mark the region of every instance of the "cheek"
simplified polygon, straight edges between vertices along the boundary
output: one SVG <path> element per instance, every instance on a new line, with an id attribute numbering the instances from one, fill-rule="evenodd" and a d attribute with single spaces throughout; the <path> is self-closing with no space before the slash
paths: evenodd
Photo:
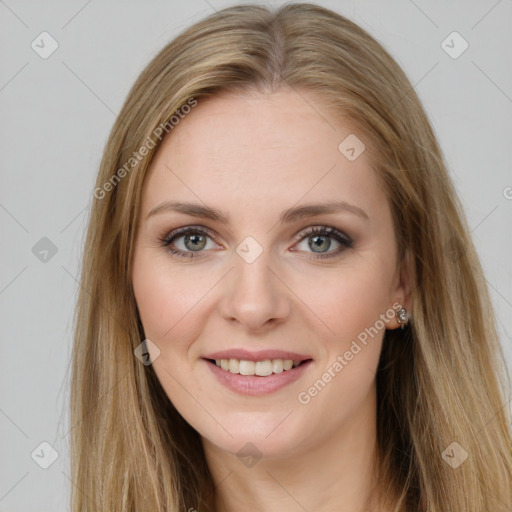
<path id="1" fill-rule="evenodd" d="M 179 267 L 170 265 L 166 259 L 166 255 L 156 257 L 146 251 L 134 257 L 133 280 L 133 285 L 135 297 L 146 337 L 155 340 L 159 346 L 169 339 L 180 340 L 193 339 L 194 332 L 199 329 L 198 312 L 201 307 L 201 301 L 216 282 L 206 274 L 197 280 L 197 273 L 192 272 L 184 266 Z"/>
<path id="2" fill-rule="evenodd" d="M 324 280 L 315 280 L 315 286 L 303 292 L 306 302 L 311 305 L 311 309 L 318 312 L 325 325 L 329 327 L 330 336 L 337 348 L 341 349 L 345 346 L 350 346 L 351 341 L 367 328 L 375 325 L 381 315 L 386 314 L 393 302 L 390 293 L 390 287 L 392 280 L 391 270 L 388 263 L 373 258 L 367 258 L 359 263 L 341 268 Z M 382 331 L 382 323 L 378 322 L 376 327 Z"/>
<path id="3" fill-rule="evenodd" d="M 183 389 L 190 387 L 189 349 L 193 340 L 199 337 L 202 329 L 201 318 L 206 316 L 202 300 L 214 283 L 211 278 L 197 279 L 197 271 L 193 277 L 187 268 L 170 265 L 165 255 L 157 254 L 147 249 L 135 255 L 132 279 L 135 298 L 146 337 L 156 344 L 160 351 L 159 355 L 153 362 L 152 366 L 167 395 L 182 414 L 189 420 L 190 396 Z"/>
<path id="4" fill-rule="evenodd" d="M 315 372 L 316 381 L 311 383 L 311 388 L 303 390 L 305 394 L 301 403 L 315 402 L 314 407 L 328 407 L 330 403 L 339 403 L 340 407 L 334 416 L 345 414 L 363 400 L 374 380 L 376 370 L 378 365 L 385 327 L 384 319 L 389 319 L 394 312 L 391 308 L 390 286 L 392 279 L 392 268 L 385 258 L 375 257 L 361 258 L 360 263 L 342 269 L 327 282 L 323 283 L 328 293 L 315 293 L 318 311 L 323 311 L 322 320 L 335 333 L 324 339 L 325 356 Z"/>
<path id="5" fill-rule="evenodd" d="M 336 334 L 323 339 L 324 356 L 318 365 L 310 381 L 306 383 L 295 398 L 300 411 L 309 418 L 322 418 L 322 432 L 328 431 L 332 433 L 351 418 L 369 418 L 374 404 L 370 398 L 375 381 L 375 375 L 379 361 L 385 326 L 379 315 L 385 315 L 390 309 L 388 284 L 389 278 L 383 271 L 383 267 L 371 264 L 344 270 L 338 274 L 336 284 L 331 283 L 325 303 L 327 313 L 323 319 Z M 314 443 L 316 439 L 315 425 L 311 419 L 310 443 Z"/>

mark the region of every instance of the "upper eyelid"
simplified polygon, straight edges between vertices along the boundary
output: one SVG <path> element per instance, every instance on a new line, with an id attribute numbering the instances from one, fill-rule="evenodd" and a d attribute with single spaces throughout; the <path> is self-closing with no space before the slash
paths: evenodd
<path id="1" fill-rule="evenodd" d="M 203 231 L 216 237 L 216 232 L 210 228 L 206 226 L 202 225 L 188 225 L 186 226 L 178 227 L 174 229 L 165 231 L 165 236 L 173 235 L 178 234 L 185 233 L 188 231 Z M 297 236 L 302 233 L 307 232 L 312 229 L 323 229 L 327 231 L 337 231 L 343 234 L 343 230 L 330 225 L 324 224 L 318 223 L 320 224 L 312 224 L 306 227 L 299 230 L 294 236 Z"/>
<path id="2" fill-rule="evenodd" d="M 170 239 L 183 236 L 190 232 L 203 232 L 209 236 L 213 238 L 215 235 L 214 231 L 204 226 L 197 226 L 194 225 L 190 226 L 186 226 L 177 228 L 166 232 L 161 238 L 164 240 Z"/>

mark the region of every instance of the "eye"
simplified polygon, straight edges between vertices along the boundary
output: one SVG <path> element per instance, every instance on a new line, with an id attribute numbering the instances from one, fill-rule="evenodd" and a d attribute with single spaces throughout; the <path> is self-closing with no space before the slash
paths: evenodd
<path id="1" fill-rule="evenodd" d="M 324 258 L 335 257 L 348 248 L 353 247 L 353 242 L 351 238 L 334 228 L 326 226 L 310 227 L 296 235 L 295 239 L 306 245 L 306 248 L 298 246 L 301 251 L 308 252 L 308 249 L 312 250 L 313 256 L 307 256 L 312 259 L 320 259 Z M 179 257 L 191 259 L 200 256 L 201 252 L 206 249 L 218 248 L 219 246 L 212 241 L 213 235 L 207 228 L 196 226 L 187 226 L 173 231 L 160 239 L 161 245 L 167 248 L 168 251 Z M 331 248 L 333 239 L 338 246 L 336 250 L 329 251 Z M 208 247 L 208 241 L 212 243 Z"/>
<path id="2" fill-rule="evenodd" d="M 307 256 L 312 259 L 319 259 L 333 257 L 338 255 L 345 250 L 352 247 L 353 243 L 352 239 L 337 229 L 325 226 L 310 227 L 305 231 L 303 231 L 296 236 L 296 239 L 301 241 L 305 240 L 301 243 L 306 245 L 306 250 L 309 249 L 314 253 L 314 256 Z M 333 239 L 339 247 L 333 251 L 329 251 L 331 248 Z"/>
<path id="3" fill-rule="evenodd" d="M 213 247 L 208 247 L 208 239 L 211 239 L 212 235 L 208 229 L 200 227 L 188 226 L 186 227 L 177 229 L 160 239 L 161 245 L 167 248 L 171 253 L 184 258 L 193 258 L 199 256 L 203 249 L 209 249 L 219 247 L 212 242 Z"/>

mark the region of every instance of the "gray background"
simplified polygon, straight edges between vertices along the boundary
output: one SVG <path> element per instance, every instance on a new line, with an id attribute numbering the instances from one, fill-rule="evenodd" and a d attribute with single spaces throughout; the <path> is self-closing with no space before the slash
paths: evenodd
<path id="1" fill-rule="evenodd" d="M 93 184 L 107 135 L 132 83 L 149 60 L 179 31 L 212 12 L 236 2 L 191 0 L 186 3 L 166 1 L 0 1 L 0 66 L 1 146 L 0 222 L 2 237 L 2 256 L 0 268 L 1 357 L 0 382 L 0 511 L 66 511 L 71 482 L 69 478 L 69 420 L 67 412 L 69 367 L 72 339 L 72 323 L 81 248 L 93 190 Z M 317 2 L 354 20 L 372 33 L 402 65 L 423 101 L 439 139 L 469 219 L 477 249 L 483 261 L 509 364 L 512 360 L 512 175 L 511 171 L 512 93 L 512 4 L 511 0 L 453 1 L 332 1 Z M 456 59 L 448 55 L 440 44 L 455 30 L 469 43 L 469 48 Z M 44 30 L 50 33 L 60 46 L 45 60 L 30 46 Z M 50 461 L 48 448 L 38 446 L 45 440 L 60 454 L 46 471 L 32 460 Z M 44 236 L 51 240 L 58 252 L 41 253 L 48 241 L 39 242 Z M 452 44 L 457 51 L 460 41 Z"/>

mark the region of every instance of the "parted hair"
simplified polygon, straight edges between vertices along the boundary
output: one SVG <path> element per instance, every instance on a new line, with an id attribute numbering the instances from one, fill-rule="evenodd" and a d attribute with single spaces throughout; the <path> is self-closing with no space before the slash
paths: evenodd
<path id="1" fill-rule="evenodd" d="M 158 381 L 151 365 L 142 365 L 133 352 L 145 337 L 131 285 L 132 258 L 144 176 L 161 141 L 153 135 L 184 105 L 222 93 L 252 91 L 271 93 L 282 88 L 311 92 L 332 116 L 342 116 L 361 136 L 371 156 L 371 165 L 384 189 L 391 208 L 398 250 L 397 268 L 408 260 L 412 278 L 412 321 L 406 330 L 386 331 L 377 374 L 377 433 L 379 474 L 386 475 L 378 490 L 387 512 L 504 512 L 512 510 L 512 439 L 508 406 L 510 385 L 488 289 L 467 222 L 431 125 L 414 88 L 401 68 L 379 42 L 351 20 L 320 6 L 293 2 L 274 9 L 261 5 L 239 5 L 220 10 L 183 31 L 155 56 L 134 83 L 109 135 L 95 185 L 104 192 L 93 196 L 84 249 L 75 322 L 70 403 L 71 417 L 71 512 L 104 510 L 124 512 L 186 511 L 213 512 L 215 490 L 198 434 L 177 412 Z M 445 459 L 456 442 L 468 455 L 456 469 Z M 154 143 L 127 169 L 126 164 L 150 137 Z M 103 185 L 119 175 L 123 176 L 110 187 Z"/>

